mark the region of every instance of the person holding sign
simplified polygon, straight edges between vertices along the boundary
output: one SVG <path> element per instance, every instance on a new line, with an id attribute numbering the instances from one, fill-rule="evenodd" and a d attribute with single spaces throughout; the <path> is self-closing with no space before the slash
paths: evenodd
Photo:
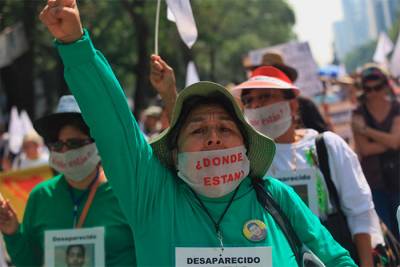
<path id="1" fill-rule="evenodd" d="M 307 193 L 306 203 L 328 228 L 339 243 L 351 252 L 352 257 L 359 260 L 361 266 L 373 266 L 372 247 L 381 244 L 383 240 L 379 225 L 379 220 L 376 214 L 372 200 L 371 192 L 363 173 L 356 155 L 345 142 L 337 135 L 331 132 L 326 132 L 320 135 L 315 130 L 309 129 L 296 129 L 296 119 L 298 108 L 297 97 L 300 91 L 283 72 L 273 66 L 262 66 L 253 71 L 250 79 L 244 82 L 233 89 L 233 94 L 241 98 L 244 108 L 244 113 L 250 123 L 260 132 L 274 139 L 277 144 L 277 152 L 271 166 L 266 175 L 275 177 L 286 183 Z M 345 238 L 346 224 L 352 234 Z M 326 157 L 322 157 L 322 150 L 318 151 L 323 146 L 327 152 Z M 323 164 L 327 164 L 328 168 L 326 173 L 322 170 Z M 321 146 L 316 145 L 317 140 L 324 142 Z M 356 247 L 354 250 L 352 238 Z"/>
<path id="2" fill-rule="evenodd" d="M 15 266 L 54 266 L 53 262 L 48 262 L 46 253 L 54 250 L 55 245 L 79 245 L 81 241 L 92 234 L 87 232 L 94 227 L 99 228 L 105 228 L 105 235 L 93 234 L 103 248 L 96 256 L 99 259 L 95 266 L 112 266 L 135 266 L 134 242 L 131 230 L 121 210 L 113 191 L 104 174 L 101 164 L 96 145 L 89 132 L 89 128 L 83 120 L 80 109 L 73 96 L 69 95 L 61 97 L 56 112 L 34 121 L 34 126 L 36 130 L 44 139 L 50 151 L 49 165 L 61 174 L 49 180 L 39 184 L 31 191 L 25 210 L 23 221 L 20 225 L 9 201 L 1 200 L 0 205 L 0 229 L 4 236 L 8 251 Z M 75 229 L 76 236 L 72 238 L 65 238 L 65 230 Z M 54 236 L 53 245 L 45 238 L 51 229 Z M 85 234 L 80 236 L 80 228 L 85 229 Z M 49 256 L 54 258 L 54 254 Z"/>
<path id="3" fill-rule="evenodd" d="M 225 266 L 229 265 L 254 266 L 297 266 L 301 261 L 301 252 L 288 240 L 294 240 L 293 235 L 286 235 L 275 216 L 260 204 L 254 188 L 264 182 L 264 200 L 278 202 L 301 242 L 311 249 L 328 266 L 355 266 L 347 252 L 335 242 L 319 221 L 290 188 L 276 180 L 261 181 L 261 178 L 267 170 L 273 158 L 275 147 L 273 141 L 255 131 L 245 120 L 234 99 L 226 88 L 211 82 L 200 82 L 186 88 L 179 94 L 171 114 L 171 126 L 149 144 L 144 137 L 126 102 L 124 93 L 110 66 L 102 54 L 94 48 L 87 31 L 82 29 L 76 1 L 49 1 L 41 14 L 41 19 L 56 39 L 56 45 L 65 67 L 65 78 L 77 100 L 99 148 L 106 174 L 134 233 L 138 266 Z M 256 221 L 263 231 L 253 239 L 243 231 L 248 221 Z"/>

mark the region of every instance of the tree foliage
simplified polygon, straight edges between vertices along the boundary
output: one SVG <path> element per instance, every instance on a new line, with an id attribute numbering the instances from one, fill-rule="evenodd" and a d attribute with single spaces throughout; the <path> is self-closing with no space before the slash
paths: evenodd
<path id="1" fill-rule="evenodd" d="M 242 57 L 248 50 L 268 46 L 287 41 L 294 38 L 292 29 L 295 22 L 294 13 L 284 0 L 191 0 L 192 7 L 199 34 L 198 40 L 190 51 L 180 39 L 175 24 L 166 20 L 166 5 L 163 0 L 160 18 L 159 52 L 175 70 L 179 89 L 183 87 L 186 73 L 186 66 L 189 60 L 194 60 L 201 79 L 222 83 L 235 82 L 244 79 L 244 71 L 242 67 Z M 148 83 L 149 57 L 154 48 L 154 25 L 156 1 L 140 0 L 79 0 L 78 4 L 84 26 L 88 29 L 97 48 L 103 52 L 111 64 L 127 94 L 135 99 L 135 104 L 138 109 L 142 109 L 155 94 Z M 33 79 L 40 78 L 43 82 L 45 89 L 47 112 L 52 109 L 59 95 L 66 93 L 67 89 L 62 76 L 62 65 L 53 46 L 52 39 L 38 19 L 38 14 L 44 3 L 40 1 L 29 1 L 1 0 L 0 5 L 0 30 L 22 20 L 25 24 L 30 42 L 32 62 L 29 71 L 32 77 L 31 84 L 22 95 L 27 94 L 28 90 L 33 91 Z M 34 96 L 28 100 L 35 101 Z"/>

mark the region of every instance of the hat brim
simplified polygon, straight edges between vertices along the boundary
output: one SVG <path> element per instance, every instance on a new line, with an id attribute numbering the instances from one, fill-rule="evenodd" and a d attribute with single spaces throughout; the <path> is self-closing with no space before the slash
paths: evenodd
<path id="1" fill-rule="evenodd" d="M 242 112 L 236 102 L 231 93 L 227 89 L 220 85 L 215 83 L 202 81 L 191 85 L 180 92 L 177 98 L 175 106 L 172 115 L 170 127 L 150 141 L 153 151 L 160 161 L 166 166 L 171 169 L 175 169 L 175 166 L 171 151 L 168 145 L 168 141 L 175 126 L 181 114 L 182 107 L 186 100 L 194 96 L 204 96 L 204 97 L 219 93 L 229 101 L 234 109 L 235 115 L 247 135 L 247 153 L 250 163 L 250 171 L 249 176 L 259 178 L 264 176 L 271 164 L 275 154 L 275 145 L 273 141 L 253 128 L 245 119 Z"/>
<path id="2" fill-rule="evenodd" d="M 73 112 L 66 112 L 64 113 L 53 113 L 38 119 L 33 122 L 33 126 L 36 131 L 43 137 L 45 141 L 48 141 L 51 135 L 51 133 L 53 133 L 55 129 L 59 129 L 63 126 L 67 124 L 68 124 L 69 121 L 79 119 L 83 121 L 83 119 L 81 113 Z"/>
<path id="3" fill-rule="evenodd" d="M 244 82 L 235 87 L 231 90 L 232 94 L 236 97 L 240 97 L 242 90 L 257 89 L 267 89 L 288 90 L 292 90 L 296 96 L 300 95 L 300 91 L 299 88 L 292 84 L 287 83 L 282 81 L 276 82 L 275 79 L 271 79 L 271 81 L 265 80 L 250 79 L 250 80 Z"/>
<path id="4" fill-rule="evenodd" d="M 283 64 L 275 63 L 273 64 L 261 64 L 256 66 L 252 65 L 250 66 L 246 66 L 246 70 L 247 69 L 251 71 L 259 67 L 264 66 L 272 66 L 277 68 L 286 74 L 287 77 L 293 82 L 295 82 L 296 81 L 298 77 L 298 73 L 296 69 L 287 65 Z"/>

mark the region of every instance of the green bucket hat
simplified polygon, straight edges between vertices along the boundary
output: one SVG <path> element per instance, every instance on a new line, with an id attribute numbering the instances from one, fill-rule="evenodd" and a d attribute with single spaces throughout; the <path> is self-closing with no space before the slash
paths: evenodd
<path id="1" fill-rule="evenodd" d="M 204 81 L 200 81 L 187 87 L 180 92 L 177 98 L 172 115 L 170 127 L 150 141 L 153 151 L 160 161 L 170 169 L 175 169 L 175 165 L 173 159 L 170 147 L 168 145 L 168 141 L 171 137 L 172 131 L 175 127 L 181 114 L 183 104 L 190 98 L 194 96 L 202 96 L 206 97 L 218 93 L 229 101 L 232 105 L 236 117 L 241 127 L 247 135 L 247 153 L 250 163 L 250 171 L 249 176 L 256 178 L 260 178 L 265 175 L 272 162 L 275 152 L 275 145 L 273 141 L 256 130 L 246 121 L 241 110 L 230 92 L 222 86 L 216 83 Z"/>

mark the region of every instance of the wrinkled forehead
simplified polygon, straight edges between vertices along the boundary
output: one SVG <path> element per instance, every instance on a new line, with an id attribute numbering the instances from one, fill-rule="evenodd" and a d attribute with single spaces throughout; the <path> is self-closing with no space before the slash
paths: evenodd
<path id="1" fill-rule="evenodd" d="M 230 114 L 227 111 L 223 106 L 216 104 L 210 104 L 208 105 L 200 105 L 191 110 L 186 120 L 185 126 L 186 125 L 190 124 L 188 123 L 201 122 L 205 122 L 209 120 L 216 120 L 229 121 L 233 122 L 234 121 Z"/>

